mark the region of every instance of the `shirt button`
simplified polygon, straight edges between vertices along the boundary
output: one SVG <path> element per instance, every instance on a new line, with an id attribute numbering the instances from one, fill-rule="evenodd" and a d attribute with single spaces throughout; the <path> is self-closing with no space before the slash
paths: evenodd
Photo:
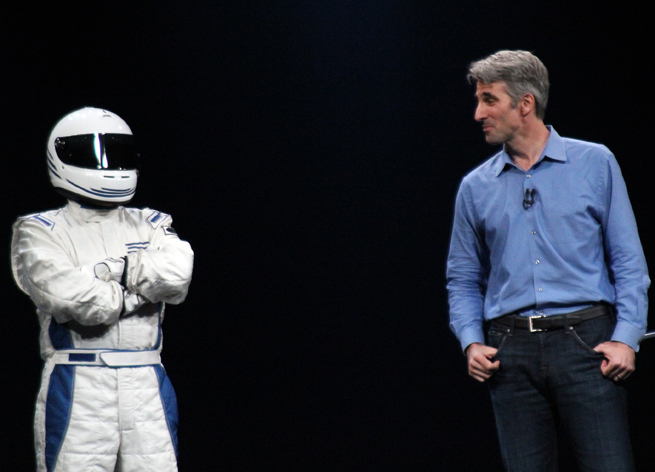
<path id="1" fill-rule="evenodd" d="M 536 231 L 532 231 L 531 233 L 532 235 L 536 235 L 538 233 Z"/>
<path id="2" fill-rule="evenodd" d="M 536 264 L 540 264 L 540 260 L 536 260 L 535 263 Z"/>
<path id="3" fill-rule="evenodd" d="M 542 288 L 538 288 L 538 291 L 541 292 L 544 290 Z"/>
<path id="4" fill-rule="evenodd" d="M 531 178 L 531 174 L 527 174 L 526 176 L 527 178 Z"/>

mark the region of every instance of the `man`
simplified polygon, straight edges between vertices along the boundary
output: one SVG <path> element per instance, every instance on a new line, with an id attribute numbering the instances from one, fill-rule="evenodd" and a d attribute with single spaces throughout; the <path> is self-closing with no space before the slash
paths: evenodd
<path id="1" fill-rule="evenodd" d="M 632 209 L 618 164 L 606 146 L 560 137 L 553 127 L 543 124 L 549 89 L 548 71 L 538 58 L 526 51 L 501 51 L 470 65 L 469 80 L 476 83 L 476 117 L 489 144 L 503 145 L 503 149 L 465 177 L 458 192 L 447 270 L 451 326 L 467 356 L 469 374 L 476 380 L 489 383 L 505 468 L 512 471 L 557 471 L 557 430 L 565 430 L 581 470 L 597 472 L 634 470 L 627 420 L 624 381 L 635 369 L 635 352 L 646 329 L 647 293 L 650 281 Z"/>
<path id="2" fill-rule="evenodd" d="M 121 118 L 106 110 L 85 107 L 62 118 L 53 129 L 47 145 L 47 160 L 51 182 L 56 190 L 68 198 L 68 204 L 60 209 L 22 217 L 15 223 L 12 242 L 12 269 L 17 284 L 35 303 L 41 328 L 41 355 L 45 362 L 35 415 L 35 442 L 38 471 L 59 472 L 98 470 L 132 472 L 177 471 L 177 407 L 175 393 L 159 358 L 162 345 L 161 323 L 164 316 L 164 303 L 179 304 L 185 299 L 192 274 L 193 253 L 188 243 L 179 239 L 171 225 L 171 217 L 155 210 L 122 207 L 134 196 L 137 180 L 136 154 L 131 130 Z"/>

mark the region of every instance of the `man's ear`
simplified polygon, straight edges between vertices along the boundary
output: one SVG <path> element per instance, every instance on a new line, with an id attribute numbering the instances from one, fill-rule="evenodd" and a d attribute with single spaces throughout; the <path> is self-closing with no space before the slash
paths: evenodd
<path id="1" fill-rule="evenodd" d="M 535 111 L 536 103 L 534 96 L 528 93 L 529 94 L 524 94 L 521 98 L 519 102 L 520 111 L 522 116 L 526 116 L 530 114 L 534 109 Z"/>

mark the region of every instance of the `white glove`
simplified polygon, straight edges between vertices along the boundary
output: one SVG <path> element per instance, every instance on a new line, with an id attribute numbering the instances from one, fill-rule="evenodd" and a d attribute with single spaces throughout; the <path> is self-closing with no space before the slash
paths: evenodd
<path id="1" fill-rule="evenodd" d="M 98 263 L 94 267 L 95 277 L 106 282 L 113 281 L 120 283 L 122 282 L 123 275 L 125 267 L 125 260 L 122 258 L 118 259 L 110 258 Z"/>
<path id="2" fill-rule="evenodd" d="M 123 293 L 124 298 L 123 303 L 123 310 L 121 316 L 130 314 L 136 311 L 144 305 L 150 302 L 146 298 L 138 294 L 131 292 L 125 289 Z"/>

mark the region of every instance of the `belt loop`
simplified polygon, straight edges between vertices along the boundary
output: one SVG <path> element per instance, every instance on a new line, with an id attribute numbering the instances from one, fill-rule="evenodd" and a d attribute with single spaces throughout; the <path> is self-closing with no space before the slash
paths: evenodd
<path id="1" fill-rule="evenodd" d="M 512 315 L 511 318 L 511 325 L 512 326 L 508 327 L 508 336 L 513 336 L 513 335 L 515 328 L 516 319 L 517 315 Z"/>
<path id="2" fill-rule="evenodd" d="M 566 335 L 569 335 L 571 330 L 571 328 L 569 324 L 568 315 L 569 314 L 565 314 L 563 315 L 564 327 L 564 331 Z"/>

